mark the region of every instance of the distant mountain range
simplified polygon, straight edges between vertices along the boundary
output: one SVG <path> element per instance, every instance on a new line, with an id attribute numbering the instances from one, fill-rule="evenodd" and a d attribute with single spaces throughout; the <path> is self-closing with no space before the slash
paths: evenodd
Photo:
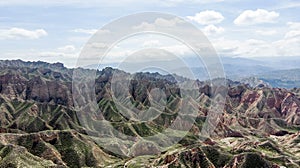
<path id="1" fill-rule="evenodd" d="M 228 79 L 241 81 L 246 80 L 254 77 L 259 79 L 267 83 L 273 87 L 287 88 L 300 87 L 299 68 L 300 70 L 300 57 L 264 57 L 258 58 L 224 57 L 220 57 L 224 70 L 225 75 Z M 202 80 L 206 80 L 210 79 L 210 78 L 204 64 L 199 65 L 195 65 L 196 61 L 192 58 L 186 58 L 185 62 L 186 61 L 191 71 L 195 74 L 195 78 Z M 101 69 L 108 66 L 118 68 L 118 63 L 112 63 L 110 64 L 91 65 L 86 68 L 97 69 Z M 186 70 L 186 67 L 181 67 L 178 65 L 180 67 L 173 68 L 170 73 L 174 73 L 185 77 L 185 73 L 181 73 Z M 168 65 L 174 67 L 173 61 L 158 61 L 157 64 L 158 68 L 162 65 Z M 126 68 L 122 70 L 124 70 L 132 73 L 134 72 L 131 68 Z M 127 67 L 133 67 L 134 67 L 134 63 L 126 63 Z M 141 64 L 147 65 L 147 62 Z M 216 66 L 214 65 L 205 65 L 208 66 Z M 164 72 L 158 71 L 161 73 L 166 73 Z"/>

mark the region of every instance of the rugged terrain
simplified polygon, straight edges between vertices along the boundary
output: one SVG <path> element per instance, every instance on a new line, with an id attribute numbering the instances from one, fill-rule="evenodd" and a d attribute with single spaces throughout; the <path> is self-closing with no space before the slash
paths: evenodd
<path id="1" fill-rule="evenodd" d="M 94 125 L 86 127 L 78 117 L 80 112 L 75 107 L 73 97 L 72 81 L 73 69 L 67 69 L 61 63 L 51 64 L 40 62 L 24 62 L 20 60 L 15 61 L 0 61 L 0 167 L 139 167 L 258 167 L 300 167 L 300 90 L 296 88 L 292 90 L 277 88 L 271 88 L 262 84 L 256 87 L 237 82 L 227 81 L 226 86 L 215 87 L 206 82 L 196 81 L 198 88 L 194 106 L 197 110 L 196 119 L 188 134 L 177 143 L 167 149 L 161 150 L 162 144 L 168 142 L 141 144 L 134 140 L 129 142 L 121 138 L 116 141 L 109 130 L 104 145 L 99 145 L 97 134 L 101 132 L 106 125 L 100 125 L 100 130 Z M 137 73 L 130 86 L 130 101 L 139 109 L 147 109 L 150 101 L 147 93 L 155 87 L 164 90 L 166 97 L 166 108 L 162 109 L 157 117 L 151 121 L 134 121 L 120 113 L 113 100 L 111 90 L 112 73 L 126 73 L 109 67 L 100 71 L 96 71 L 95 86 L 96 101 L 100 112 L 94 115 L 92 121 L 106 120 L 112 123 L 113 127 L 122 133 L 138 139 L 157 134 L 169 127 L 177 116 L 180 93 L 173 76 L 154 73 Z M 212 97 L 219 89 L 227 89 L 225 107 L 213 132 L 210 137 L 201 137 L 200 132 L 210 112 Z M 117 154 L 109 150 L 111 148 L 115 148 L 125 155 Z M 175 131 L 174 138 L 182 131 L 175 127 L 171 128 Z M 93 70 L 80 70 L 84 72 Z M 184 78 L 180 80 L 189 80 Z"/>

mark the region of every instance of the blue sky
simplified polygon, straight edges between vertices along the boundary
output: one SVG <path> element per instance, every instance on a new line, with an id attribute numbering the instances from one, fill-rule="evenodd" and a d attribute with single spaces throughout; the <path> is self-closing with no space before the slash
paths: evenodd
<path id="1" fill-rule="evenodd" d="M 300 21 L 299 17 L 300 2 L 297 0 L 268 0 L 266 1 L 256 0 L 173 0 L 144 2 L 136 0 L 106 1 L 87 0 L 83 1 L 77 0 L 68 0 L 64 1 L 56 0 L 33 0 L 29 2 L 25 0 L 0 1 L 0 50 L 1 54 L 0 59 L 20 59 L 33 61 L 38 60 L 50 62 L 63 62 L 69 67 L 73 67 L 76 62 L 76 58 L 84 45 L 94 32 L 112 20 L 130 14 L 147 11 L 154 11 L 170 13 L 181 17 L 192 23 L 203 31 L 221 56 L 248 57 L 279 56 L 300 56 Z"/>

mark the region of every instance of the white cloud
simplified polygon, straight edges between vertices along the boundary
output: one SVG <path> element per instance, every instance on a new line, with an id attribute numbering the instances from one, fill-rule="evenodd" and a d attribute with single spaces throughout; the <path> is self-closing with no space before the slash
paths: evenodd
<path id="1" fill-rule="evenodd" d="M 167 19 L 161 18 L 157 18 L 153 23 L 143 22 L 139 25 L 133 27 L 133 29 L 144 30 L 152 30 L 156 28 L 157 27 L 173 27 L 178 25 L 182 23 L 184 23 L 184 21 L 176 17 L 177 18 Z"/>
<path id="2" fill-rule="evenodd" d="M 184 21 L 176 17 L 177 18 L 169 19 L 169 20 L 162 18 L 157 18 L 155 21 L 155 25 L 158 25 L 164 27 L 172 27 L 184 22 Z"/>
<path id="3" fill-rule="evenodd" d="M 222 22 L 224 20 L 224 16 L 220 13 L 212 10 L 205 10 L 207 11 L 203 11 L 199 13 L 197 13 L 193 16 L 187 16 L 187 18 L 198 23 L 203 25 L 214 24 Z"/>
<path id="4" fill-rule="evenodd" d="M 238 25 L 251 25 L 263 23 L 272 23 L 276 22 L 276 20 L 279 16 L 280 14 L 274 11 L 269 11 L 262 9 L 257 9 L 256 11 L 250 10 L 246 10 L 239 15 L 234 21 L 235 24 Z"/>
<path id="5" fill-rule="evenodd" d="M 249 45 L 253 46 L 264 45 L 266 42 L 262 40 L 253 39 L 249 39 L 245 41 L 247 42 L 246 43 Z"/>
<path id="6" fill-rule="evenodd" d="M 274 35 L 278 33 L 276 30 L 259 30 L 255 31 L 257 33 L 255 34 L 266 36 L 270 36 Z"/>
<path id="7" fill-rule="evenodd" d="M 160 44 L 159 40 L 147 40 L 149 41 L 146 41 L 142 44 L 144 45 L 142 46 L 147 48 L 159 46 Z"/>
<path id="8" fill-rule="evenodd" d="M 72 30 L 72 32 L 79 33 L 89 34 L 93 34 L 97 32 L 99 30 L 95 29 L 84 29 L 78 28 L 80 29 L 76 29 Z"/>
<path id="9" fill-rule="evenodd" d="M 300 36 L 298 36 L 298 38 L 293 37 L 291 38 L 285 38 L 281 40 L 279 40 L 273 43 L 278 56 L 299 56 L 300 50 L 299 43 L 300 45 Z"/>
<path id="10" fill-rule="evenodd" d="M 44 36 L 47 36 L 48 34 L 44 29 L 28 30 L 20 28 L 12 28 L 8 29 L 0 29 L 0 39 L 38 39 Z"/>
<path id="11" fill-rule="evenodd" d="M 298 38 L 300 41 L 300 22 L 288 22 L 287 24 L 289 28 L 288 32 L 286 32 L 285 37 L 285 39 Z"/>
<path id="12" fill-rule="evenodd" d="M 221 55 L 236 56 L 254 57 L 267 56 L 299 56 L 300 50 L 299 43 L 300 45 L 300 24 L 296 22 L 290 22 L 286 24 L 289 26 L 288 29 L 281 39 L 273 41 L 267 41 L 255 39 L 241 40 L 233 40 L 222 38 L 214 39 L 212 44 L 216 47 L 216 49 Z M 272 35 L 278 33 L 278 35 L 282 33 L 274 30 L 260 31 L 259 30 L 255 33 L 260 33 L 266 35 Z"/>
<path id="13" fill-rule="evenodd" d="M 133 27 L 133 29 L 141 30 L 140 29 L 142 30 L 155 29 L 155 25 L 147 22 L 142 22 L 141 24 Z"/>
<path id="14" fill-rule="evenodd" d="M 91 47 L 95 49 L 104 49 L 110 46 L 107 45 L 109 44 L 97 42 L 93 42 L 95 43 L 90 43 L 88 44 L 90 48 Z"/>
<path id="15" fill-rule="evenodd" d="M 5 0 L 1 1 L 0 2 L 0 6 L 17 6 L 15 5 L 22 6 L 64 6 L 95 7 L 100 7 L 98 6 L 105 7 L 109 6 L 120 7 L 129 6 L 133 5 L 138 6 L 147 6 L 151 5 L 160 6 L 169 6 L 167 7 L 174 6 L 178 6 L 182 4 L 192 4 L 190 5 L 199 4 L 203 4 L 221 2 L 225 0 L 163 0 L 165 1 L 159 0 L 146 1 L 134 0 L 121 0 L 117 1 L 97 0 L 84 0 L 86 1 L 78 0 L 68 0 L 64 1 L 60 0 L 29 0 L 31 1 L 25 0 L 11 0 L 3 1 Z"/>
<path id="16" fill-rule="evenodd" d="M 50 57 L 55 58 L 62 57 L 69 58 L 73 59 L 78 57 L 77 54 L 73 53 L 56 52 L 54 52 L 56 51 L 45 51 L 41 52 L 33 53 L 35 54 L 41 57 L 41 58 L 46 57 Z"/>
<path id="17" fill-rule="evenodd" d="M 300 27 L 300 22 L 288 22 L 287 25 L 288 25 L 290 29 L 298 29 L 299 31 Z"/>
<path id="18" fill-rule="evenodd" d="M 285 35 L 285 38 L 293 38 L 300 37 L 300 30 L 290 30 L 292 31 L 288 31 Z"/>
<path id="19" fill-rule="evenodd" d="M 78 35 L 80 36 L 72 36 L 67 38 L 67 41 L 71 43 L 76 43 L 82 45 L 86 43 L 90 38 L 90 36 L 84 36 Z"/>
<path id="20" fill-rule="evenodd" d="M 224 32 L 224 28 L 220 27 L 216 27 L 215 25 L 209 25 L 205 27 L 201 30 L 205 33 L 203 34 L 210 35 L 215 35 L 220 34 Z"/>
<path id="21" fill-rule="evenodd" d="M 211 38 L 212 43 L 220 55 L 231 56 L 251 57 L 270 56 L 299 56 L 300 50 L 299 43 L 300 45 L 300 31 L 296 32 L 295 30 L 291 30 L 286 33 L 286 34 L 282 39 L 270 42 L 262 40 L 255 39 L 241 40 L 233 40 L 224 38 L 212 39 Z"/>
<path id="22" fill-rule="evenodd" d="M 173 53 L 180 56 L 184 56 L 193 54 L 193 51 L 188 47 L 184 45 L 180 45 L 176 44 L 176 45 L 165 46 L 161 47 L 160 48 L 165 50 L 171 53 Z"/>
<path id="23" fill-rule="evenodd" d="M 240 40 L 234 40 L 222 38 L 212 40 L 212 43 L 215 47 L 217 51 L 220 55 L 231 56 L 251 57 L 264 56 L 268 56 L 276 54 L 276 50 L 273 50 L 273 46 L 267 42 L 262 40 L 253 39 L 249 39 L 244 41 Z"/>
<path id="24" fill-rule="evenodd" d="M 60 51 L 69 53 L 70 52 L 74 52 L 76 49 L 76 47 L 72 45 L 65 45 L 67 46 L 59 47 L 58 50 Z"/>
<path id="25" fill-rule="evenodd" d="M 159 0 L 152 0 L 151 2 L 156 5 L 171 7 L 178 6 L 182 4 L 197 5 L 202 4 L 215 3 L 219 2 L 223 2 L 225 0 L 163 0 L 165 1 Z M 141 1 L 137 1 L 135 2 L 139 2 Z"/>
<path id="26" fill-rule="evenodd" d="M 285 1 L 281 1 L 281 3 L 279 3 L 272 8 L 272 9 L 279 10 L 294 8 L 296 8 L 300 7 L 300 2 L 293 2 Z"/>

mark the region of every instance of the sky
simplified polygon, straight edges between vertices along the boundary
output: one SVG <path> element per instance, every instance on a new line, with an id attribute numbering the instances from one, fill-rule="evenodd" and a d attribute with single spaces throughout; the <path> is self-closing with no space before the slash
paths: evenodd
<path id="1" fill-rule="evenodd" d="M 168 13 L 182 18 L 191 23 L 203 32 L 216 50 L 218 55 L 222 56 L 239 57 L 278 57 L 300 56 L 300 0 L 269 0 L 265 1 L 257 0 L 167 0 L 163 1 L 155 0 L 151 1 L 129 0 L 110 1 L 98 0 L 67 0 L 63 1 L 59 0 L 13 0 L 7 1 L 1 0 L 0 5 L 0 59 L 19 59 L 30 61 L 62 62 L 68 67 L 75 67 L 78 56 L 85 45 L 95 32 L 112 21 L 124 16 L 141 12 L 151 11 Z M 177 44 L 173 43 L 168 44 L 158 37 L 154 36 L 147 37 L 138 37 L 130 41 L 126 42 L 127 49 L 123 49 L 121 43 L 114 53 L 122 56 L 123 52 L 128 54 L 128 45 L 130 42 L 129 48 L 133 48 L 139 45 L 146 47 L 154 47 L 161 43 L 163 47 L 183 55 L 188 54 L 184 48 L 180 48 Z M 106 63 L 114 62 L 114 59 L 109 59 Z"/>

